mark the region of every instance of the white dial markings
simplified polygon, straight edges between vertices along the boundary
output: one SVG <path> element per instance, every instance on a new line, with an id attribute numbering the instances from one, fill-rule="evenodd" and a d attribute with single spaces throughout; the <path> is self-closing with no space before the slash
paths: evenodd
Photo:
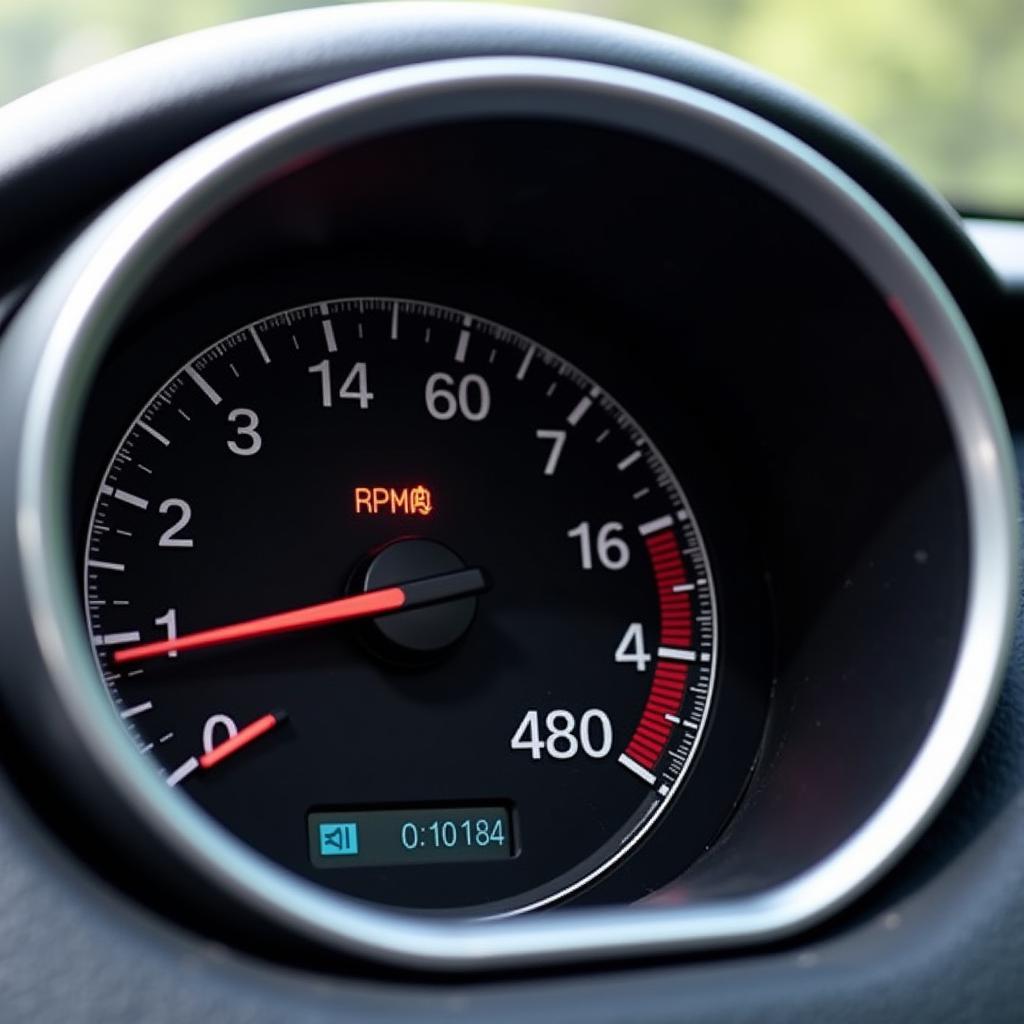
<path id="1" fill-rule="evenodd" d="M 187 365 L 184 370 L 187 374 L 207 398 L 215 405 L 219 405 L 222 400 L 220 395 L 198 371 L 194 369 L 191 365 Z"/>
<path id="2" fill-rule="evenodd" d="M 640 525 L 637 530 L 641 536 L 646 536 L 673 527 L 673 521 L 671 515 L 665 515 Z"/>
<path id="3" fill-rule="evenodd" d="M 627 755 L 623 753 L 618 757 L 618 763 L 641 778 L 650 785 L 654 785 L 657 780 L 656 776 Z"/>
<path id="4" fill-rule="evenodd" d="M 170 445 L 170 440 L 165 436 L 154 428 L 141 419 L 137 421 L 139 427 L 150 435 L 165 447 Z"/>
<path id="5" fill-rule="evenodd" d="M 166 777 L 168 786 L 173 787 L 177 785 L 186 778 L 199 767 L 199 761 L 193 756 L 188 759 Z"/>

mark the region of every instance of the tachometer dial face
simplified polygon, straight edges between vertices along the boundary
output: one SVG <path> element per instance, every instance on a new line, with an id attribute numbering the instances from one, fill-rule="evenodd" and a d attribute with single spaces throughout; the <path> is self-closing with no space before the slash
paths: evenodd
<path id="1" fill-rule="evenodd" d="M 642 430 L 604 388 L 545 347 L 496 324 L 448 307 L 388 298 L 326 300 L 249 323 L 196 354 L 139 410 L 104 472 L 88 527 L 83 587 L 97 663 L 125 727 L 165 778 L 256 850 L 322 885 L 394 905 L 502 914 L 544 905 L 579 890 L 637 847 L 676 797 L 705 730 L 715 678 L 716 614 L 712 576 L 697 524 L 677 477 Z"/>

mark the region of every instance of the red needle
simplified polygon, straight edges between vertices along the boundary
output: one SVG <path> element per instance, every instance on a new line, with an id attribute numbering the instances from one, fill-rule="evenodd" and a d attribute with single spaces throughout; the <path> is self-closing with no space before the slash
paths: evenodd
<path id="1" fill-rule="evenodd" d="M 113 653 L 113 661 L 119 664 L 187 650 L 217 645 L 363 618 L 373 618 L 402 609 L 409 610 L 446 601 L 456 600 L 484 592 L 491 586 L 488 575 L 481 568 L 465 568 L 314 605 L 187 634 L 165 640 L 145 643 L 122 648 Z"/>
<path id="2" fill-rule="evenodd" d="M 284 718 L 283 713 L 269 713 L 254 721 L 240 730 L 233 736 L 214 747 L 199 758 L 199 765 L 204 769 L 209 769 L 272 729 Z"/>
<path id="3" fill-rule="evenodd" d="M 187 650 L 229 643 L 246 639 L 293 631 L 355 619 L 372 617 L 401 608 L 406 602 L 406 593 L 402 587 L 389 587 L 280 613 L 183 635 L 172 639 L 140 644 L 119 649 L 113 655 L 114 663 L 124 663 Z"/>
<path id="4" fill-rule="evenodd" d="M 389 587 L 371 590 L 364 593 L 163 640 L 124 647 L 114 652 L 113 661 L 118 664 L 184 651 L 363 618 L 373 618 L 402 609 L 409 610 L 446 601 L 456 600 L 486 591 L 490 585 L 489 578 L 484 570 L 477 568 L 465 568 Z"/>

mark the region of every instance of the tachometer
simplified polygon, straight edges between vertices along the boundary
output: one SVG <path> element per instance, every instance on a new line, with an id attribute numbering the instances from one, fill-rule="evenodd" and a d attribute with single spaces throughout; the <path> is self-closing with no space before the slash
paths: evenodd
<path id="1" fill-rule="evenodd" d="M 248 844 L 292 870 L 354 895 L 404 906 L 514 912 L 562 899 L 610 868 L 646 836 L 681 788 L 707 722 L 715 675 L 716 613 L 711 570 L 696 521 L 677 477 L 650 439 L 604 388 L 544 346 L 475 315 L 418 301 L 369 297 L 325 301 L 290 309 L 244 326 L 194 355 L 139 411 L 102 475 L 88 530 L 83 586 L 96 659 L 125 726 L 167 777 Z"/>

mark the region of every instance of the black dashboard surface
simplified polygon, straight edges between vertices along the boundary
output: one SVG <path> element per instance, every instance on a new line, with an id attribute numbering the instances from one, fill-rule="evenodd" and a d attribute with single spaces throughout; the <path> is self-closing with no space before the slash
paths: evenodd
<path id="1" fill-rule="evenodd" d="M 779 949 L 700 962 L 594 969 L 563 977 L 544 975 L 474 981 L 398 982 L 386 978 L 345 980 L 275 967 L 196 940 L 135 909 L 80 868 L 36 824 L 5 781 L 0 822 L 0 853 L 5 869 L 0 881 L 0 993 L 8 1018 L 52 1022 L 72 1020 L 149 1021 L 213 1018 L 227 1022 L 374 1020 L 435 1019 L 644 1021 L 788 1021 L 922 1020 L 1017 1021 L 1015 964 L 1021 955 L 1024 909 L 1019 893 L 1024 872 L 1024 747 L 1018 734 L 1024 711 L 1024 653 L 1018 644 L 991 732 L 970 774 L 911 859 L 849 913 L 818 933 Z"/>

